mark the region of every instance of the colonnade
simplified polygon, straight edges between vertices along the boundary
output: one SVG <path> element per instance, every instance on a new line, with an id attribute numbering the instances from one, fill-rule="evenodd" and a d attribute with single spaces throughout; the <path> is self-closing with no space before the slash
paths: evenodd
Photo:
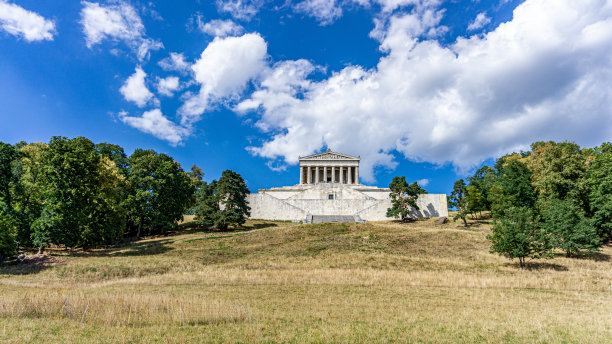
<path id="1" fill-rule="evenodd" d="M 323 182 L 326 183 L 359 184 L 359 170 L 358 166 L 300 166 L 300 184 L 315 184 Z"/>

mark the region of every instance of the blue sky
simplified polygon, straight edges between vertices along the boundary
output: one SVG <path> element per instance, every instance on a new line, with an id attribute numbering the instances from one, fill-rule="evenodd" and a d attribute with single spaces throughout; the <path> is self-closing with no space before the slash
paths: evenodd
<path id="1" fill-rule="evenodd" d="M 405 175 L 409 181 L 421 180 L 428 192 L 449 194 L 453 181 L 497 156 L 522 149 L 537 140 L 571 140 L 585 146 L 597 145 L 612 138 L 612 5 L 610 1 L 530 0 L 463 1 L 421 0 L 242 0 L 180 1 L 180 5 L 166 1 L 0 1 L 0 141 L 47 141 L 52 135 L 88 137 L 95 142 L 117 143 L 130 153 L 137 148 L 155 149 L 175 157 L 186 170 L 194 163 L 203 168 L 207 180 L 219 177 L 224 168 L 241 172 L 251 190 L 298 183 L 297 158 L 329 149 L 362 157 L 361 183 L 386 187 L 394 175 Z"/>

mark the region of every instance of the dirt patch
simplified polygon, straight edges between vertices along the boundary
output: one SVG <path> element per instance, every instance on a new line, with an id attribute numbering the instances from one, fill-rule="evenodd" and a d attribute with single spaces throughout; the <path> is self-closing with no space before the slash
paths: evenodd
<path id="1" fill-rule="evenodd" d="M 67 259 L 46 254 L 35 254 L 33 255 L 27 255 L 22 259 L 20 261 L 21 264 L 32 266 L 46 267 L 50 267 L 67 264 Z"/>

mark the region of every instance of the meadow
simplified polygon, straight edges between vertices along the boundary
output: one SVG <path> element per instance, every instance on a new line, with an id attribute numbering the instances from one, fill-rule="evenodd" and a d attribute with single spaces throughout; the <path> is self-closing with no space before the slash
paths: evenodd
<path id="1" fill-rule="evenodd" d="M 404 224 L 389 222 L 358 224 L 319 224 L 305 225 L 285 222 L 249 221 L 242 229 L 230 232 L 210 232 L 188 229 L 165 236 L 152 237 L 116 246 L 85 251 L 50 250 L 51 256 L 0 265 L 0 343 L 43 342 L 79 343 L 290 342 L 301 343 L 324 342 L 416 342 L 599 343 L 612 342 L 612 246 L 604 246 L 599 253 L 571 259 L 560 253 L 553 259 L 530 261 L 526 270 L 520 269 L 517 262 L 489 253 L 490 222 L 472 220 L 468 230 L 458 223 L 437 224 L 431 219 Z"/>

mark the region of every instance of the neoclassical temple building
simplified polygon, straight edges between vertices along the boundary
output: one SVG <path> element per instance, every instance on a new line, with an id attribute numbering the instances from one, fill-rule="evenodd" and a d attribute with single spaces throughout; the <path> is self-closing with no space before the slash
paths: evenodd
<path id="1" fill-rule="evenodd" d="M 386 215 L 386 211 L 391 205 L 390 196 L 390 189 L 363 185 L 359 183 L 359 166 L 360 158 L 339 153 L 329 150 L 325 152 L 299 158 L 300 175 L 298 184 L 291 186 L 277 187 L 269 189 L 260 189 L 257 193 L 249 195 L 248 199 L 251 210 L 251 218 L 256 219 L 279 220 L 289 220 L 311 222 L 356 222 L 390 220 Z M 448 216 L 446 194 L 422 194 L 417 201 L 420 210 L 412 213 L 413 217 L 431 217 Z"/>

